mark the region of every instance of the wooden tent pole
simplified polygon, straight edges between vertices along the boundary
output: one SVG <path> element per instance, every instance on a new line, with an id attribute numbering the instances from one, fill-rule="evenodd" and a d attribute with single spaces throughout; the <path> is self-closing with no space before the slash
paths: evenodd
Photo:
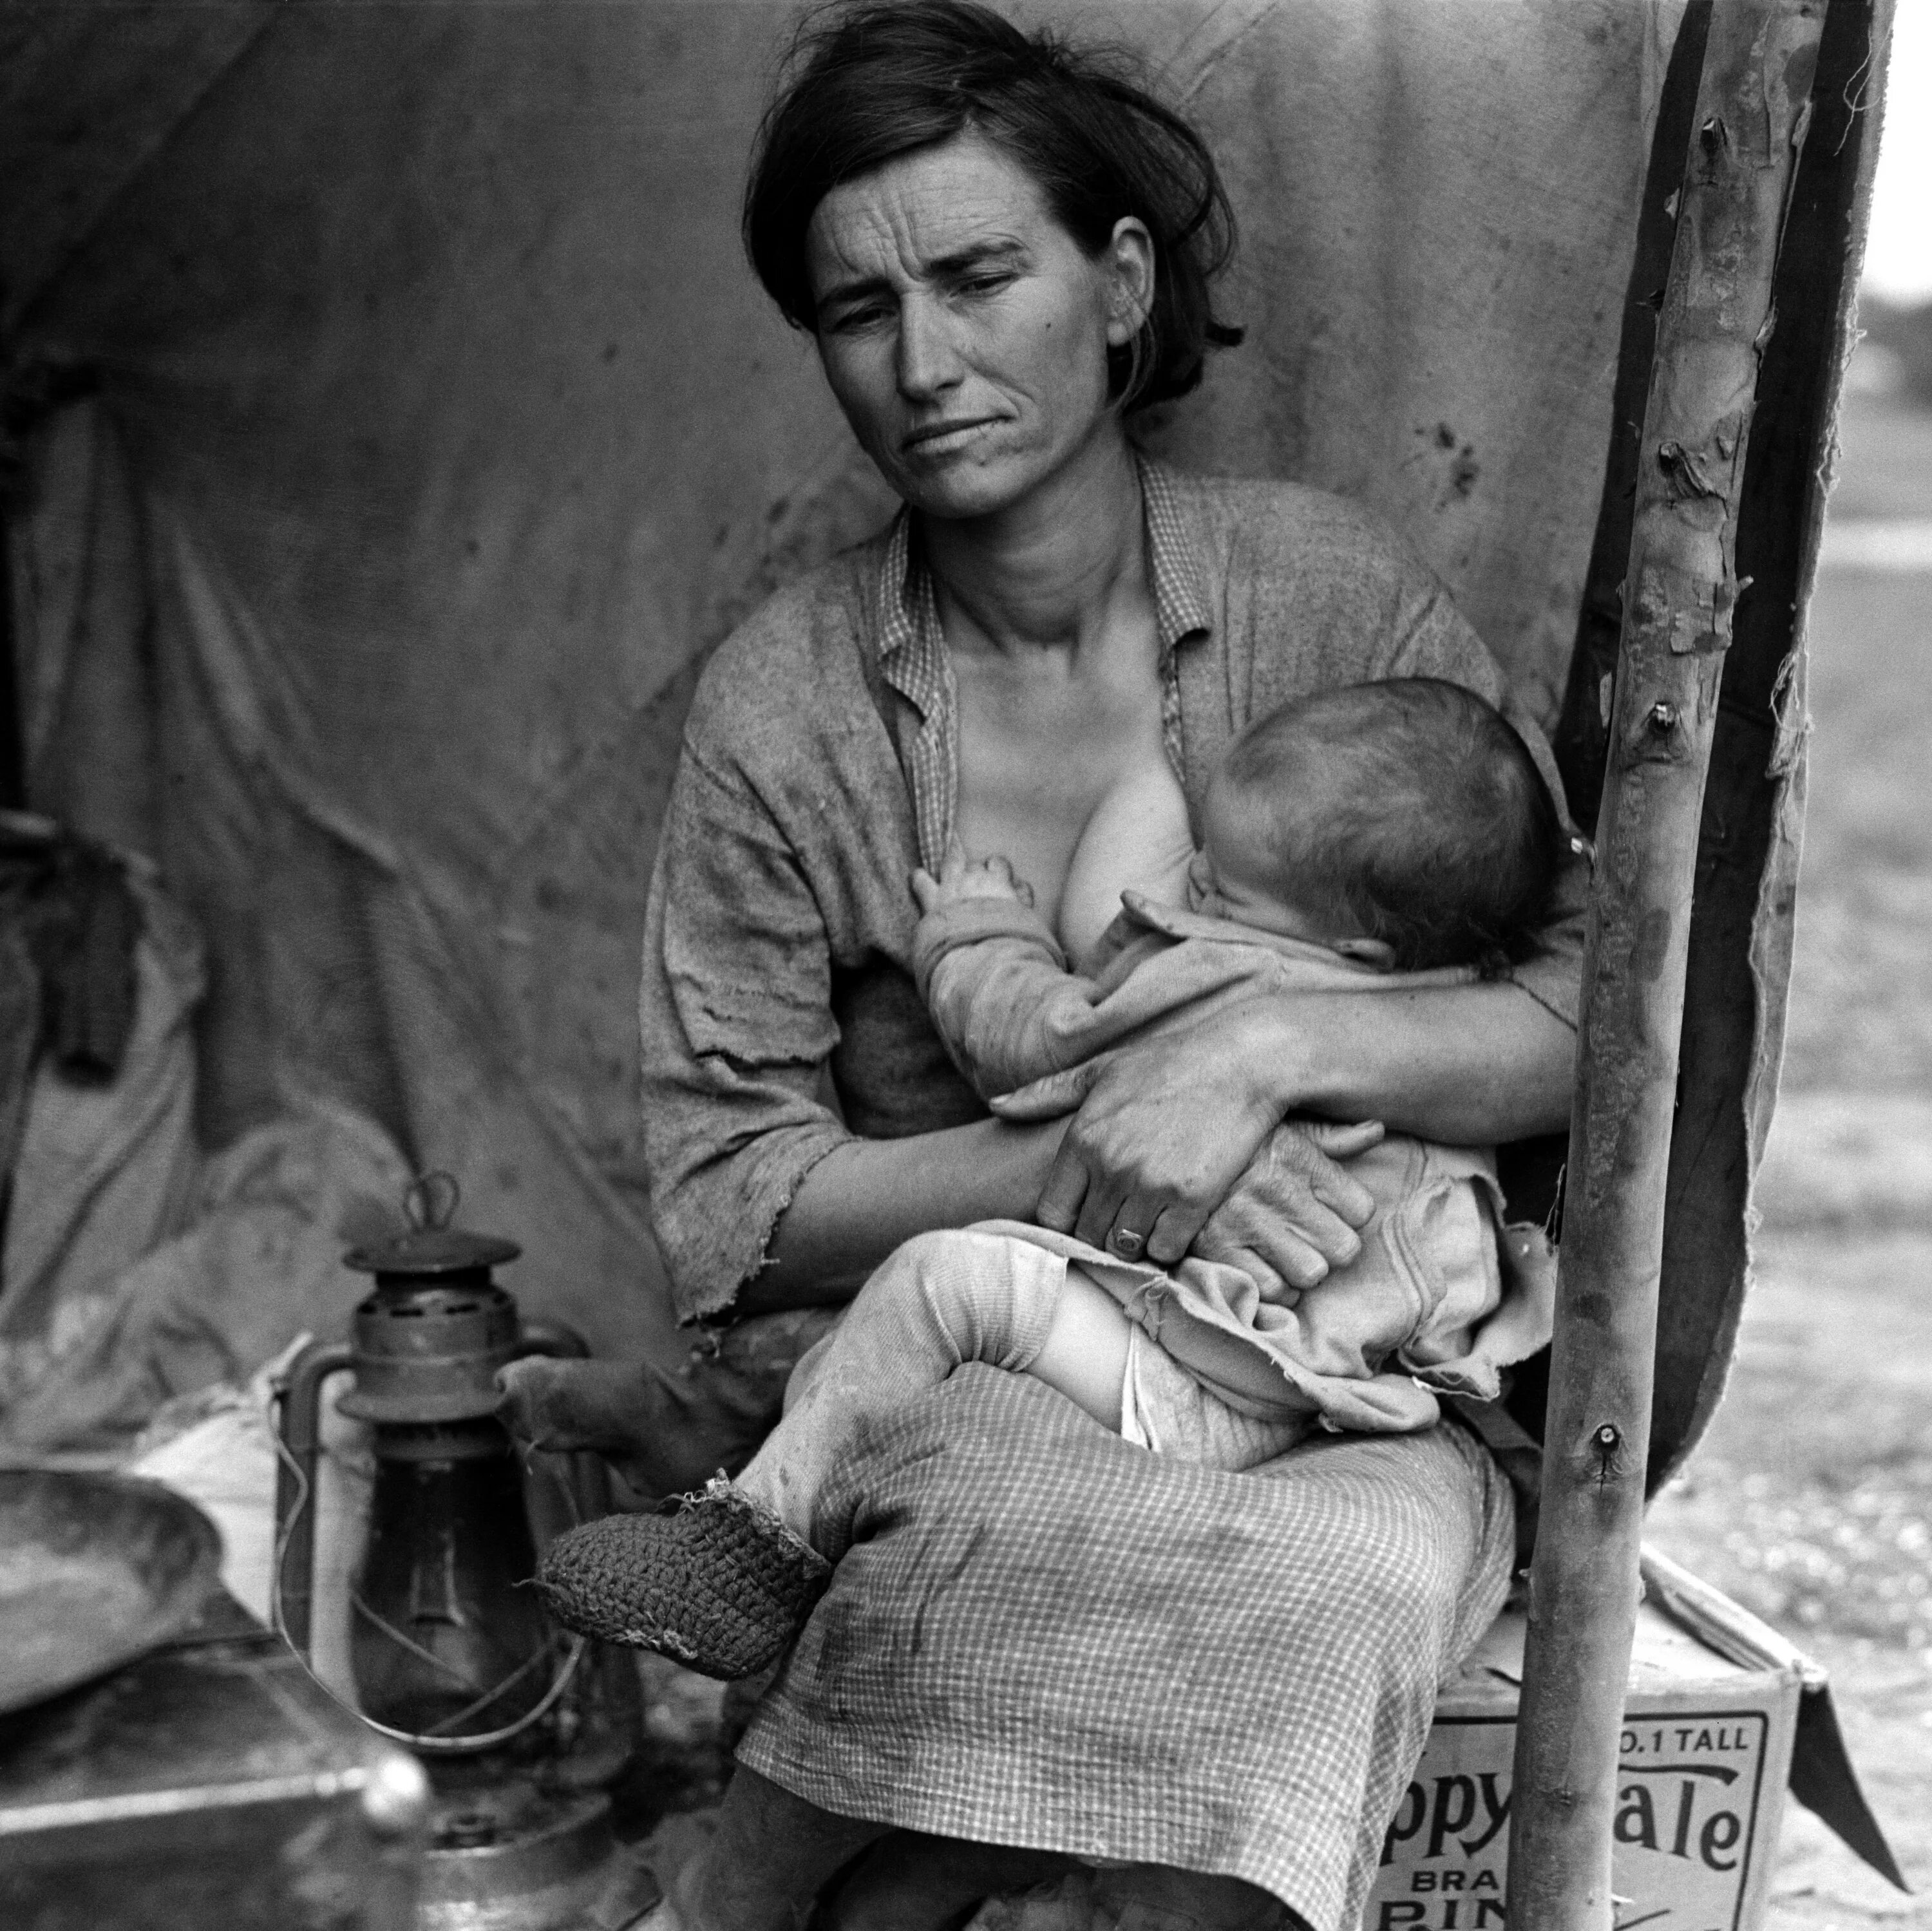
<path id="1" fill-rule="evenodd" d="M 1715 0 L 1657 339 L 1643 436 L 1614 691 L 1604 691 L 1610 739 L 1588 923 L 1543 1477 L 1512 1798 L 1509 1923 L 1514 1931 L 1609 1931 L 1611 1849 L 1623 1705 L 1634 1626 L 1665 1195 L 1701 805 L 1737 581 L 1732 550 L 1760 355 L 1772 327 L 1772 293 L 1783 214 L 1806 123 L 1825 0 Z"/>

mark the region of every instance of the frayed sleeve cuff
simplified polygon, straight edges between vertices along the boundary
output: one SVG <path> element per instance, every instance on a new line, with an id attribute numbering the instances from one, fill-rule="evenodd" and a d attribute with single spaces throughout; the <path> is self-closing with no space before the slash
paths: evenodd
<path id="1" fill-rule="evenodd" d="M 820 1123 L 772 1129 L 760 1135 L 754 1146 L 706 1163 L 685 1175 L 668 1211 L 659 1209 L 656 1230 L 664 1249 L 677 1315 L 686 1323 L 728 1314 L 741 1290 L 770 1263 L 770 1249 L 779 1222 L 807 1177 L 824 1158 L 853 1136 L 829 1119 Z"/>

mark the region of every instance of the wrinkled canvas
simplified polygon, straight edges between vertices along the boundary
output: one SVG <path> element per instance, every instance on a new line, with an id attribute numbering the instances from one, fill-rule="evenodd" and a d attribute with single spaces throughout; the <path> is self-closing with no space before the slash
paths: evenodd
<path id="1" fill-rule="evenodd" d="M 9 178 L 36 184 L 0 211 L 7 318 L 28 352 L 92 364 L 100 390 L 40 426 L 15 556 L 36 805 L 152 852 L 206 931 L 212 987 L 200 1019 L 201 1129 L 217 1144 L 313 1093 L 367 1113 L 417 1161 L 460 1176 L 466 1221 L 524 1243 L 509 1279 L 532 1312 L 577 1323 L 598 1348 L 676 1351 L 650 1239 L 635 1114 L 632 1003 L 645 882 L 683 708 L 704 655 L 773 582 L 877 526 L 891 506 L 836 417 L 806 341 L 786 330 L 750 280 L 736 239 L 744 154 L 794 9 L 764 0 L 563 6 L 506 3 L 13 10 L 0 34 L 0 145 Z M 1597 506 L 1634 217 L 1676 0 L 1163 0 L 1026 10 L 1136 43 L 1222 157 L 1245 235 L 1226 305 L 1250 337 L 1148 433 L 1162 454 L 1206 469 L 1297 476 L 1373 502 L 1418 545 L 1546 720 L 1557 711 Z"/>

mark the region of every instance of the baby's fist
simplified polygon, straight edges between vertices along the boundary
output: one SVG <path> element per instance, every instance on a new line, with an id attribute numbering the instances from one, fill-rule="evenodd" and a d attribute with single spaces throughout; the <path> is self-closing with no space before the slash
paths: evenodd
<path id="1" fill-rule="evenodd" d="M 928 913 L 943 906 L 970 901 L 988 901 L 1017 904 L 1030 908 L 1034 902 L 1031 886 L 1015 874 L 1009 860 L 998 853 L 981 861 L 970 859 L 956 838 L 950 843 L 937 879 L 922 866 L 911 874 L 912 889 L 922 913 Z"/>

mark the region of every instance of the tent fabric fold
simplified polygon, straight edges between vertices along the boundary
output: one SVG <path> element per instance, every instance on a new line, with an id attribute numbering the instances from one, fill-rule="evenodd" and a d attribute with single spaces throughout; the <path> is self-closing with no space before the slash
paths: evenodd
<path id="1" fill-rule="evenodd" d="M 512 1285 L 604 1349 L 675 1355 L 638 1159 L 632 1005 L 644 887 L 686 702 L 706 653 L 773 583 L 877 527 L 892 505 L 836 416 L 808 346 L 771 312 L 738 255 L 736 202 L 753 125 L 797 8 L 770 0 L 559 7 L 508 4 L 164 8 L 110 53 L 59 9 L 10 27 L 24 62 L 0 151 L 71 223 L 0 228 L 20 352 L 97 371 L 98 397 L 58 415 L 36 438 L 38 508 L 16 528 L 16 588 L 46 580 L 45 550 L 98 507 L 117 531 L 20 615 L 41 715 L 86 671 L 82 757 L 35 764 L 36 802 L 151 852 L 207 933 L 213 989 L 201 1022 L 202 1131 L 217 1145 L 272 1114 L 290 1087 L 342 1097 L 465 1185 L 466 1215 L 525 1244 Z M 1676 0 L 1543 0 L 1520 7 L 1416 0 L 1150 0 L 1104 16 L 1072 3 L 1022 10 L 1131 43 L 1208 134 L 1225 166 L 1245 238 L 1226 305 L 1250 337 L 1146 432 L 1162 454 L 1208 469 L 1292 475 L 1370 501 L 1418 545 L 1546 719 L 1555 720 L 1589 548 L 1637 194 Z M 57 137 L 112 115 L 142 58 L 174 75 L 116 157 Z"/>

